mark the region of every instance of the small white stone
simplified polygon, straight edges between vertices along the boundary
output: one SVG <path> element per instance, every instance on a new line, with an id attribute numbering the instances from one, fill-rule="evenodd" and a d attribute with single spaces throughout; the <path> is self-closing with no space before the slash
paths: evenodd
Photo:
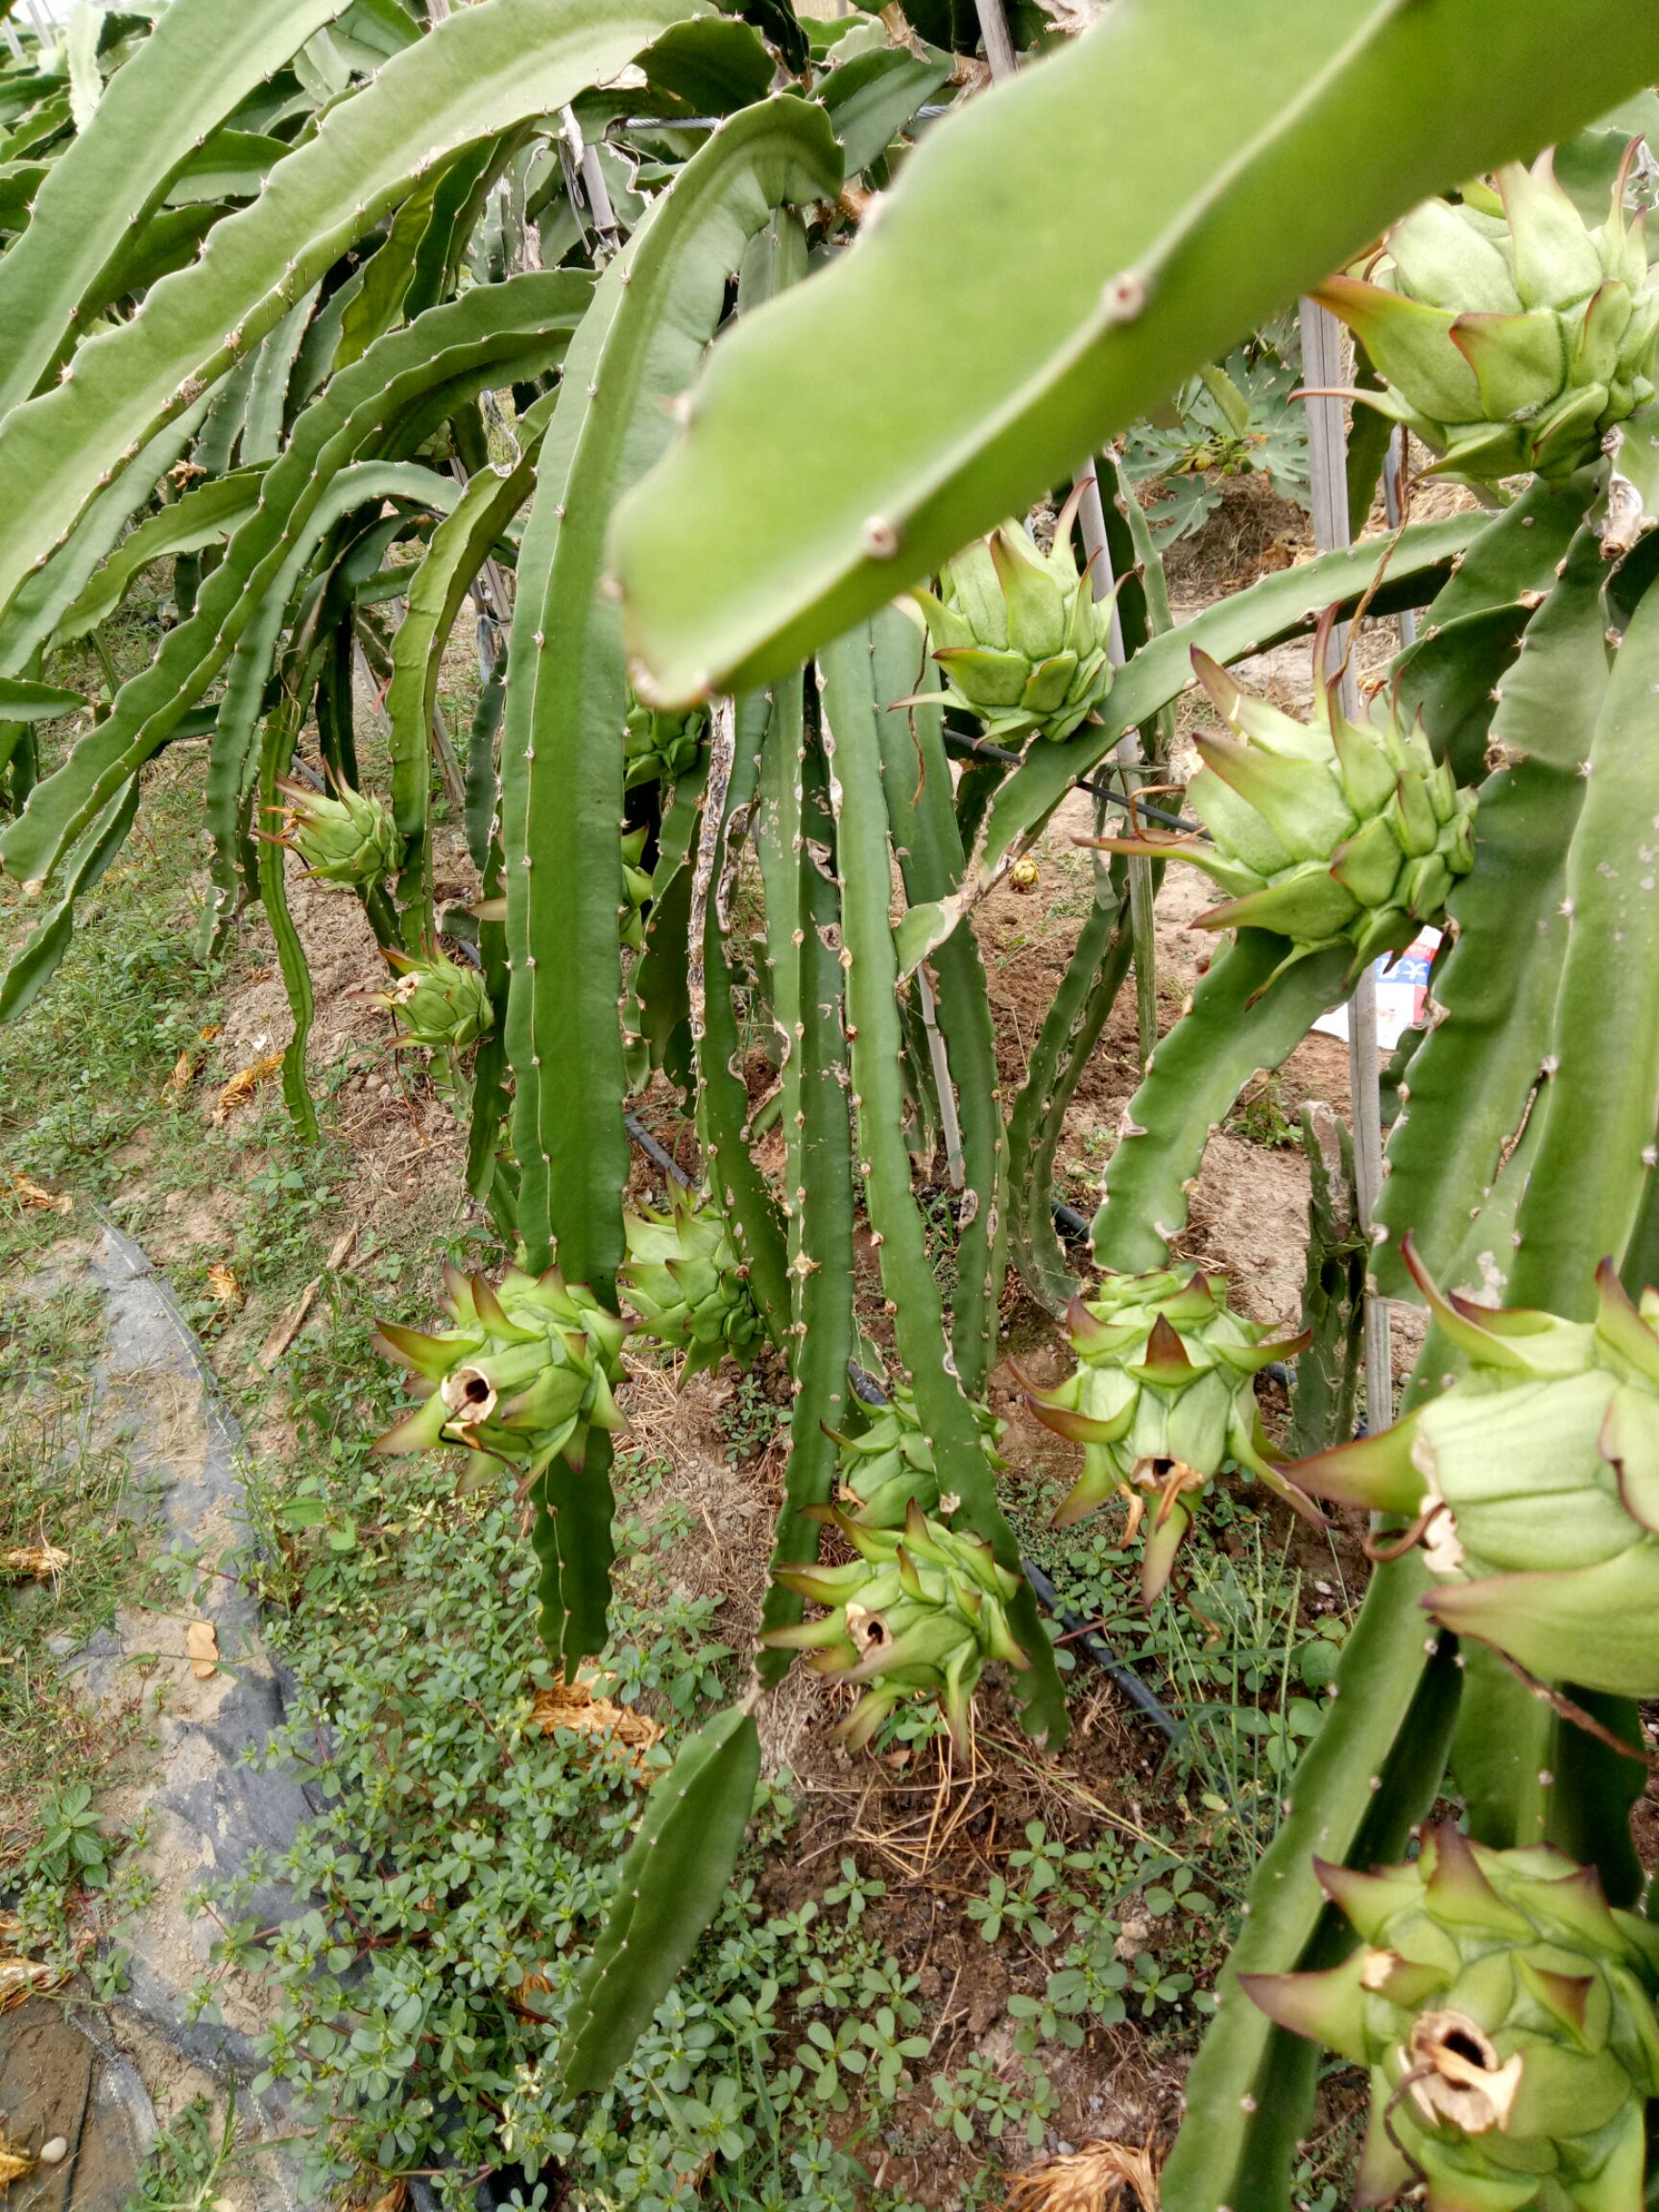
<path id="1" fill-rule="evenodd" d="M 65 2138 L 60 2135 L 51 2138 L 42 2146 L 38 2153 L 38 2163 L 44 2166 L 55 2166 L 62 2162 L 67 2155 L 69 2147 Z"/>

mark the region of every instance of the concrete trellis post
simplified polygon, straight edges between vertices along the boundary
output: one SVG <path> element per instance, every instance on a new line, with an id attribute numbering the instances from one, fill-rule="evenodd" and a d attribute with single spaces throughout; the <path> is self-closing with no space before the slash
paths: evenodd
<path id="1" fill-rule="evenodd" d="M 1358 981 L 1349 1007 L 1349 1047 L 1356 1190 L 1361 1226 L 1369 1237 L 1382 1178 L 1382 1141 L 1375 972 L 1367 965 Z M 1307 399 L 1314 534 L 1319 551 L 1331 550 L 1350 542 L 1344 425 L 1340 399 L 1313 397 Z M 1393 1421 L 1393 1395 L 1389 1319 L 1386 1302 L 1367 1291 L 1364 1334 L 1367 1424 L 1374 1432 Z M 1341 332 L 1336 321 L 1311 300 L 1303 299 L 1300 310 L 1305 385 L 1329 390 L 1342 385 Z M 1332 648 L 1341 666 L 1339 707 L 1352 719 L 1359 714 L 1358 689 L 1347 655 L 1347 625 L 1333 633 Z"/>

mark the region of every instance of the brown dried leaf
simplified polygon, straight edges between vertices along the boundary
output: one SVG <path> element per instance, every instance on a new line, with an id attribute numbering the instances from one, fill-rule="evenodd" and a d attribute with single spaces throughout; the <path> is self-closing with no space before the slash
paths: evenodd
<path id="1" fill-rule="evenodd" d="M 209 1264 L 206 1270 L 206 1281 L 212 1296 L 219 1303 L 231 1306 L 241 1304 L 242 1290 L 233 1269 L 226 1262 L 216 1262 Z"/>
<path id="2" fill-rule="evenodd" d="M 1160 2212 L 1158 2166 L 1151 2140 L 1140 2148 L 1117 2141 L 1094 2139 L 1084 2142 L 1075 2152 L 1046 2158 L 1012 2176 L 1004 2212 L 1129 2212 L 1132 2204 L 1142 2212 Z M 1125 2190 L 1133 2191 L 1133 2198 L 1125 2200 Z"/>
<path id="3" fill-rule="evenodd" d="M 51 1544 L 43 1542 L 39 1545 L 9 1549 L 0 1553 L 0 1573 L 26 1577 L 43 1578 L 60 1575 L 69 1563 L 70 1553 Z"/>
<path id="4" fill-rule="evenodd" d="M 276 1050 L 236 1072 L 224 1087 L 212 1116 L 213 1125 L 221 1125 L 232 1112 L 252 1099 L 260 1084 L 276 1074 L 281 1068 L 284 1053 Z"/>
<path id="5" fill-rule="evenodd" d="M 180 1052 L 163 1091 L 168 1094 L 179 1094 L 187 1089 L 200 1064 L 200 1055 L 187 1046 Z"/>
<path id="6" fill-rule="evenodd" d="M 0 2128 L 0 2190 L 5 2190 L 13 2182 L 27 2176 L 34 2168 L 35 2161 L 16 2145 L 12 2144 Z"/>
<path id="7" fill-rule="evenodd" d="M 403 2212 L 408 2200 L 407 2185 L 400 2177 L 393 2181 L 390 2187 L 371 2203 L 362 2208 L 362 2212 Z"/>
<path id="8" fill-rule="evenodd" d="M 646 1715 L 595 1695 L 593 1684 L 600 1678 L 595 1671 L 583 1669 L 572 1681 L 562 1679 L 550 1690 L 537 1694 L 532 1717 L 541 1732 L 550 1734 L 562 1728 L 598 1743 L 608 1739 L 625 1747 L 641 1775 L 646 1771 L 646 1754 L 664 1735 L 661 1726 Z"/>
<path id="9" fill-rule="evenodd" d="M 63 1214 L 71 1214 L 74 1200 L 67 1193 L 53 1193 L 24 1175 L 15 1173 L 12 1178 L 12 1191 L 25 1209 L 51 1211 Z"/>
<path id="10" fill-rule="evenodd" d="M 0 1958 L 0 2016 L 21 2005 L 31 1995 L 60 1986 L 69 1979 L 67 1974 L 47 1964 L 19 1957 Z M 0 2130 L 0 2145 L 5 2140 Z"/>
<path id="11" fill-rule="evenodd" d="M 197 1680 L 209 1680 L 217 1671 L 219 1656 L 216 1628 L 211 1622 L 198 1621 L 190 1623 L 186 1629 L 185 1647 L 193 1674 Z"/>

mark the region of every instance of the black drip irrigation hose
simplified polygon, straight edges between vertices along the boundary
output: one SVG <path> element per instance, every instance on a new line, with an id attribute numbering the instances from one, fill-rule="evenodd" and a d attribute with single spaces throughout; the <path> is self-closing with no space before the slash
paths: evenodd
<path id="1" fill-rule="evenodd" d="M 1130 816 L 1143 818 L 1189 834 L 1199 833 L 1199 826 L 1141 800 L 1138 795 L 1133 799 L 1090 776 L 1074 779 L 1074 788 L 1087 790 Z M 983 739 L 971 736 L 947 725 L 943 733 L 947 750 L 961 758 L 987 760 L 1017 767 L 1021 765 L 1024 756 Z"/>
<path id="2" fill-rule="evenodd" d="M 1131 1703 L 1173 1743 L 1185 1731 L 1152 1690 L 1125 1664 L 1118 1659 L 1100 1631 L 1080 1619 L 1066 1606 L 1049 1575 L 1033 1561 L 1022 1555 L 1021 1564 L 1040 1601 L 1061 1625 L 1070 1644 L 1081 1649 L 1105 1672 Z"/>
<path id="3" fill-rule="evenodd" d="M 624 1120 L 630 1137 L 658 1167 L 682 1188 L 689 1188 L 692 1179 L 634 1114 L 625 1114 Z"/>

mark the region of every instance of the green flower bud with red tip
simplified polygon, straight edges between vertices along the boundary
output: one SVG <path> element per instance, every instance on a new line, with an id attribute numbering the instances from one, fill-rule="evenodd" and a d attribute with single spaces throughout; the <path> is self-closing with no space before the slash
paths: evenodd
<path id="1" fill-rule="evenodd" d="M 1055 1526 L 1070 1526 L 1118 1494 L 1129 1505 L 1125 1541 L 1132 1541 L 1152 1505 L 1142 1567 L 1142 1599 L 1150 1605 L 1166 1585 L 1181 1540 L 1210 1481 L 1230 1460 L 1250 1471 L 1316 1523 L 1321 1516 L 1274 1466 L 1257 1405 L 1254 1379 L 1261 1369 L 1304 1348 L 1307 1335 L 1272 1342 L 1269 1329 L 1231 1310 L 1224 1277 L 1164 1270 L 1139 1275 L 1107 1275 L 1090 1300 L 1074 1296 L 1067 1312 L 1068 1334 L 1079 1365 L 1061 1384 L 1046 1390 L 1021 1380 L 1033 1412 L 1046 1428 L 1084 1447 L 1084 1473 L 1055 1514 Z"/>
<path id="2" fill-rule="evenodd" d="M 770 1629 L 760 1639 L 769 1647 L 808 1651 L 815 1671 L 863 1687 L 863 1695 L 838 1733 L 853 1749 L 866 1744 L 891 1712 L 910 1698 L 937 1698 L 957 1746 L 966 1746 L 972 1696 L 987 1663 L 997 1659 L 1022 1671 L 1030 1664 L 1009 1625 L 1008 1610 L 1021 1586 L 1021 1576 L 1001 1567 L 983 1539 L 949 1529 L 912 1499 L 902 1530 L 869 1528 L 832 1507 L 807 1508 L 808 1515 L 837 1528 L 858 1556 L 842 1567 L 778 1567 L 774 1575 L 785 1588 L 829 1610 L 821 1620 Z"/>
<path id="3" fill-rule="evenodd" d="M 1531 169 L 1516 164 L 1498 171 L 1496 192 L 1481 184 L 1466 187 L 1460 204 L 1432 200 L 1393 227 L 1369 282 L 1343 275 L 1330 279 L 1315 296 L 1358 334 L 1385 387 L 1348 395 L 1406 423 L 1442 456 L 1437 470 L 1486 483 L 1527 470 L 1559 479 L 1597 458 L 1606 433 L 1652 397 L 1659 349 L 1659 290 L 1650 279 L 1642 219 L 1624 216 L 1628 158 L 1615 184 L 1608 218 L 1597 228 L 1586 226 L 1545 154 Z"/>
<path id="4" fill-rule="evenodd" d="M 1051 551 L 1043 555 L 1021 524 L 1011 519 L 949 561 L 940 573 L 938 594 L 919 589 L 913 594 L 926 618 L 936 661 L 946 677 L 946 699 L 983 724 L 987 738 L 1003 745 L 1020 746 L 1034 733 L 1057 741 L 1070 736 L 1108 694 L 1113 675 L 1110 654 L 1112 604 L 1094 600 L 1090 573 L 1078 571 L 1070 544 L 1078 493 L 1060 515 Z"/>
<path id="5" fill-rule="evenodd" d="M 1638 1696 L 1659 1695 L 1659 1292 L 1650 1289 L 1633 1306 L 1609 1262 L 1599 1269 L 1599 1310 L 1595 1322 L 1573 1322 L 1543 1312 L 1494 1310 L 1438 1292 L 1406 1239 L 1404 1253 L 1441 1330 L 1470 1360 L 1470 1372 L 1389 1431 L 1286 1469 L 1286 1474 L 1317 1496 L 1406 1517 L 1439 1585 L 1423 1599 L 1427 1610 L 1446 1626 L 1492 1645 L 1540 1678 Z"/>
<path id="6" fill-rule="evenodd" d="M 916 1413 L 913 1393 L 903 1384 L 895 1384 L 886 1404 L 871 1410 L 869 1425 L 855 1436 L 830 1431 L 839 1449 L 839 1499 L 851 1517 L 865 1527 L 886 1529 L 902 1528 L 912 1500 L 929 1516 L 941 1510 L 940 1489 L 932 1447 Z M 973 1407 L 987 1457 L 995 1471 L 1004 1466 L 995 1448 L 1002 1427 L 984 1406 L 975 1402 Z"/>
<path id="7" fill-rule="evenodd" d="M 1372 2104 L 1355 2202 L 1379 2207 L 1408 2195 L 1428 2212 L 1643 2212 L 1647 2101 L 1659 2090 L 1659 2030 L 1652 2000 L 1659 1984 L 1659 1930 L 1639 1914 L 1609 1909 L 1596 1876 L 1547 1846 L 1497 1852 L 1470 1842 L 1449 1822 L 1427 1833 L 1417 1861 L 1365 1874 L 1314 1862 L 1322 1887 L 1360 1935 L 1360 1945 L 1343 1964 L 1323 1972 L 1240 1976 L 1243 1991 L 1276 2022 L 1371 2070 Z"/>
<path id="8" fill-rule="evenodd" d="M 1189 860 L 1206 872 L 1229 897 L 1198 917 L 1193 926 L 1214 929 L 1253 927 L 1283 936 L 1290 946 L 1283 966 L 1330 948 L 1352 947 L 1351 974 L 1357 974 L 1380 953 L 1405 949 L 1421 926 L 1440 918 L 1453 884 L 1473 867 L 1475 794 L 1458 789 L 1448 764 L 1435 762 L 1423 731 L 1403 726 L 1390 702 L 1380 700 L 1366 722 L 1355 724 L 1341 712 L 1334 683 L 1317 698 L 1314 722 L 1305 725 L 1249 692 L 1208 656 L 1193 650 L 1193 670 L 1237 736 L 1200 736 L 1195 743 L 1205 765 L 1187 788 L 1187 804 L 1209 832 L 1209 843 L 1128 838 L 1100 840 L 1108 849 Z"/>
<path id="9" fill-rule="evenodd" d="M 652 708 L 635 697 L 626 715 L 624 747 L 626 789 L 656 781 L 671 784 L 695 773 L 703 759 L 709 732 L 709 719 L 707 708 L 697 707 L 682 711 Z"/>
<path id="10" fill-rule="evenodd" d="M 667 1214 L 645 1210 L 626 1215 L 627 1256 L 618 1277 L 641 1327 L 663 1343 L 685 1352 L 685 1376 L 714 1367 L 728 1353 L 746 1368 L 766 1337 L 764 1323 L 747 1283 L 724 1218 L 714 1205 L 675 1188 Z"/>
<path id="11" fill-rule="evenodd" d="M 360 890 L 369 889 L 396 872 L 402 861 L 403 842 L 391 813 L 379 800 L 357 791 L 337 778 L 332 779 L 332 793 L 318 792 L 297 781 L 279 778 L 276 783 L 287 804 L 276 811 L 281 821 L 275 839 L 296 854 L 311 877 Z"/>
<path id="12" fill-rule="evenodd" d="M 480 972 L 452 961 L 436 950 L 417 958 L 388 948 L 385 958 L 398 971 L 398 978 L 389 991 L 372 995 L 397 1017 L 400 1031 L 397 1043 L 446 1051 L 463 1051 L 475 1043 L 493 1023 L 493 1010 Z"/>
<path id="13" fill-rule="evenodd" d="M 579 1470 L 590 1429 L 620 1430 L 625 1424 L 612 1390 L 623 1374 L 624 1324 L 581 1286 L 567 1286 L 556 1267 L 538 1279 L 511 1267 L 498 1285 L 445 1267 L 449 1328 L 430 1334 L 382 1322 L 377 1340 L 382 1352 L 412 1370 L 423 1403 L 377 1441 L 375 1451 L 390 1455 L 458 1445 L 502 1461 L 531 1479 L 559 1455 Z"/>

